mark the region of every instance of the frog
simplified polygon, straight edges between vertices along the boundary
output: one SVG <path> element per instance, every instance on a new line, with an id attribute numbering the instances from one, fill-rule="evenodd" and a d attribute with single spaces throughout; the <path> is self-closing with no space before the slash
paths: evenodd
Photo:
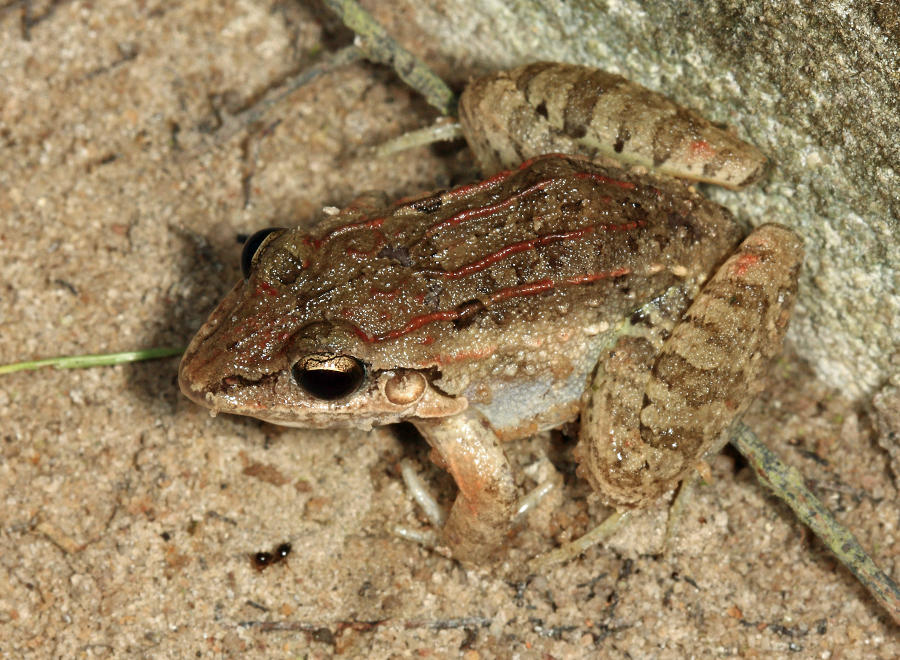
<path id="1" fill-rule="evenodd" d="M 243 277 L 218 305 L 189 344 L 178 370 L 183 394 L 213 411 L 251 416 L 281 426 L 358 429 L 410 421 L 430 445 L 432 460 L 452 475 L 458 492 L 438 531 L 440 546 L 461 562 L 479 564 L 498 558 L 510 534 L 519 491 L 505 444 L 578 421 L 577 471 L 605 503 L 620 511 L 644 507 L 670 492 L 691 473 L 760 391 L 766 371 L 781 349 L 796 293 L 803 252 L 801 239 L 789 228 L 773 223 L 759 225 L 746 237 L 730 212 L 697 192 L 696 181 L 739 190 L 760 180 L 767 168 L 766 156 L 731 132 L 664 96 L 617 75 L 582 65 L 538 62 L 471 81 L 461 95 L 458 117 L 484 179 L 395 201 L 378 192 L 365 192 L 340 212 L 326 213 L 314 228 L 267 228 L 248 239 L 242 253 Z"/>

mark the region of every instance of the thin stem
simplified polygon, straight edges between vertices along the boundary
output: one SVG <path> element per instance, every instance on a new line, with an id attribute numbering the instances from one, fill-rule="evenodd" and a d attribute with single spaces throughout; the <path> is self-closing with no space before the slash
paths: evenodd
<path id="1" fill-rule="evenodd" d="M 107 354 L 98 354 L 71 356 L 63 356 L 9 364 L 0 366 L 0 375 L 21 371 L 34 370 L 45 367 L 53 367 L 60 369 L 86 368 L 100 366 L 108 366 L 157 359 L 179 355 L 185 351 L 184 347 L 176 348 L 156 348 Z"/>
<path id="2" fill-rule="evenodd" d="M 455 115 L 457 99 L 451 89 L 421 60 L 398 44 L 374 18 L 354 0 L 325 0 L 325 4 L 340 17 L 344 24 L 358 36 L 359 47 L 364 50 L 368 59 L 390 66 L 404 82 L 423 96 L 427 102 L 445 115 Z"/>
<path id="3" fill-rule="evenodd" d="M 742 422 L 738 422 L 733 431 L 731 443 L 748 460 L 755 470 L 759 481 L 768 487 L 793 510 L 799 519 L 811 529 L 842 563 L 846 566 L 886 610 L 896 624 L 900 624 L 900 590 L 895 582 L 876 565 L 850 531 L 838 522 L 827 508 L 806 488 L 803 477 L 796 469 L 786 465 L 758 439 L 756 435 Z"/>

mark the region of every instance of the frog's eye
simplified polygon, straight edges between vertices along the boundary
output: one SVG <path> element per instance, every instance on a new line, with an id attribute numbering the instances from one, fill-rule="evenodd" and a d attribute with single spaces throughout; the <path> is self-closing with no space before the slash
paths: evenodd
<path id="1" fill-rule="evenodd" d="M 310 355 L 302 358 L 292 367 L 293 377 L 298 386 L 308 394 L 318 399 L 327 400 L 334 400 L 344 398 L 356 391 L 364 382 L 366 374 L 365 364 L 353 357 L 341 355 Z"/>
<path id="2" fill-rule="evenodd" d="M 245 242 L 242 249 L 241 260 L 241 267 L 245 279 L 249 278 L 254 262 L 254 257 L 266 241 L 276 232 L 281 232 L 285 228 L 275 227 L 270 227 L 258 231 L 251 235 Z"/>

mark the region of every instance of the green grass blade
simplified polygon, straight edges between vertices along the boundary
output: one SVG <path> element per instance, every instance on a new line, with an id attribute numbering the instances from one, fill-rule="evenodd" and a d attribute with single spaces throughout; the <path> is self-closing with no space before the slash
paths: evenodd
<path id="1" fill-rule="evenodd" d="M 9 364 L 0 366 L 0 375 L 23 371 L 35 370 L 46 367 L 53 367 L 59 369 L 71 369 L 113 365 L 157 359 L 179 355 L 184 352 L 185 347 L 175 348 L 156 348 L 107 354 L 98 354 L 74 356 L 64 356 Z"/>

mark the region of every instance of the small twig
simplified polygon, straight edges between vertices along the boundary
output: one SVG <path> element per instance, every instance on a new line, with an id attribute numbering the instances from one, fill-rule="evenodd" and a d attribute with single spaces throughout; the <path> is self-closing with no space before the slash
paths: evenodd
<path id="1" fill-rule="evenodd" d="M 756 435 L 743 422 L 738 422 L 733 431 L 731 443 L 750 463 L 756 471 L 759 481 L 771 489 L 781 499 L 787 503 L 801 521 L 808 526 L 887 611 L 895 623 L 900 624 L 900 590 L 895 582 L 874 563 L 850 531 L 840 524 L 826 507 L 806 487 L 802 476 L 796 469 L 786 465 L 758 439 Z"/>
<path id="2" fill-rule="evenodd" d="M 97 354 L 74 356 L 64 356 L 9 364 L 0 366 L 0 374 L 7 374 L 20 371 L 33 370 L 45 367 L 53 367 L 60 369 L 89 368 L 99 366 L 110 366 L 120 364 L 164 358 L 183 354 L 185 347 L 177 348 L 155 348 L 143 350 L 106 354 Z"/>
<path id="3" fill-rule="evenodd" d="M 479 616 L 470 616 L 457 618 L 430 620 L 431 621 L 413 620 L 407 620 L 404 624 L 405 629 L 422 628 L 428 628 L 434 630 L 443 630 L 474 627 L 487 627 L 493 622 L 490 618 Z"/>
<path id="4" fill-rule="evenodd" d="M 257 122 L 269 108 L 275 105 L 297 90 L 313 81 L 320 76 L 367 57 L 367 53 L 355 46 L 348 46 L 332 53 L 318 62 L 306 68 L 299 74 L 249 108 L 234 115 L 241 125 L 248 126 Z"/>
<path id="5" fill-rule="evenodd" d="M 254 620 L 237 622 L 240 628 L 253 628 L 263 632 L 284 631 L 314 632 L 333 628 L 338 631 L 349 629 L 365 631 L 384 625 L 397 624 L 406 629 L 420 629 L 443 630 L 478 627 L 487 627 L 492 623 L 492 619 L 480 616 L 471 616 L 458 618 L 425 620 L 407 620 L 387 619 L 367 621 L 353 620 L 323 621 L 293 621 L 289 620 L 273 621 L 262 621 Z"/>
<path id="6" fill-rule="evenodd" d="M 365 52 L 367 59 L 390 66 L 404 82 L 423 96 L 427 102 L 445 115 L 455 115 L 457 99 L 454 94 L 439 77 L 423 62 L 392 39 L 381 25 L 377 23 L 373 17 L 354 0 L 325 0 L 325 4 L 341 18 L 345 25 L 357 35 L 360 48 Z"/>

